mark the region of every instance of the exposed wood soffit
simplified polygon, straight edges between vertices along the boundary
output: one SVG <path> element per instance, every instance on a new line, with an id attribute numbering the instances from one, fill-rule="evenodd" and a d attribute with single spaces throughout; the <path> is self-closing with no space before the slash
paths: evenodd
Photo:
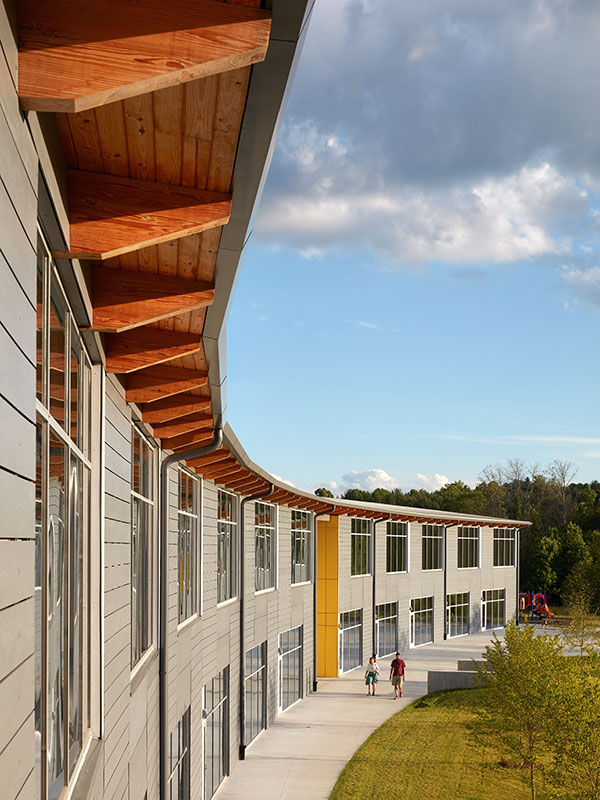
<path id="1" fill-rule="evenodd" d="M 190 449 L 192 447 L 202 446 L 203 444 L 207 444 L 213 441 L 214 435 L 212 431 L 198 437 L 198 439 L 192 442 L 186 443 L 176 447 L 167 446 L 163 449 L 170 449 L 174 452 L 178 452 Z"/>
<path id="2" fill-rule="evenodd" d="M 93 327 L 96 331 L 117 333 L 169 318 L 182 313 L 210 305 L 214 297 L 214 284 L 207 282 L 104 267 L 93 267 L 92 274 Z"/>
<path id="3" fill-rule="evenodd" d="M 83 258 L 100 261 L 157 244 L 226 225 L 231 211 L 231 194 L 147 181 L 74 169 L 69 169 L 69 219 L 70 243 L 68 251 L 52 253 L 57 258 Z"/>
<path id="4" fill-rule="evenodd" d="M 256 63 L 265 59 L 270 34 L 271 14 L 265 11 L 211 0 L 171 0 L 167 3 L 157 0 L 99 0 L 93 3 L 70 0 L 22 0 L 19 4 L 19 97 L 24 108 L 38 111 L 75 112 Z"/>
<path id="5" fill-rule="evenodd" d="M 260 492 L 268 488 L 269 484 L 268 482 L 261 478 L 257 478 L 235 488 L 237 489 L 234 490 L 243 495 L 249 496 L 260 491 Z"/>
<path id="6" fill-rule="evenodd" d="M 143 326 L 129 331 L 118 334 L 110 333 L 105 336 L 106 371 L 110 373 L 129 373 L 137 370 L 167 362 L 176 358 L 193 354 L 202 350 L 202 341 L 200 336 L 191 334 L 161 330 L 157 328 Z"/>
<path id="7" fill-rule="evenodd" d="M 170 421 L 163 423 L 155 424 L 153 427 L 154 436 L 159 439 L 163 439 L 207 428 L 212 428 L 213 419 L 212 414 L 200 412 L 194 414 L 190 414 L 180 420 Z"/>
<path id="8" fill-rule="evenodd" d="M 54 252 L 54 257 L 104 260 L 224 225 L 230 220 L 231 194 L 157 183 L 94 172 L 70 169 L 68 173 L 70 244 L 68 252 Z"/>
<path id="9" fill-rule="evenodd" d="M 196 469 L 201 473 L 203 467 L 207 467 L 217 463 L 229 460 L 231 457 L 231 453 L 225 449 L 221 449 L 207 455 L 190 459 L 186 462 L 189 467 Z"/>
<path id="10" fill-rule="evenodd" d="M 161 445 L 163 449 L 171 449 L 176 451 L 186 447 L 191 447 L 199 443 L 206 441 L 207 437 L 212 436 L 212 424 L 203 429 L 199 429 L 171 437 L 161 437 Z"/>
<path id="11" fill-rule="evenodd" d="M 210 410 L 211 406 L 210 399 L 201 397 L 193 394 L 177 394 L 177 395 L 160 400 L 150 404 L 144 404 L 141 406 L 142 422 L 152 425 L 176 419 L 183 419 L 190 414 Z M 219 456 L 217 451 L 215 457 Z"/>
<path id="12" fill-rule="evenodd" d="M 235 474 L 239 477 L 238 473 L 243 473 L 243 468 L 235 463 L 220 462 L 222 464 L 217 464 L 214 469 L 198 468 L 197 469 L 206 480 L 212 480 L 218 483 L 220 479 L 226 478 L 231 479 Z"/>
<path id="13" fill-rule="evenodd" d="M 186 369 L 161 365 L 156 367 L 152 367 L 132 373 L 126 376 L 125 381 L 127 402 L 143 403 L 152 402 L 206 385 L 208 381 L 208 376 L 206 371 Z"/>

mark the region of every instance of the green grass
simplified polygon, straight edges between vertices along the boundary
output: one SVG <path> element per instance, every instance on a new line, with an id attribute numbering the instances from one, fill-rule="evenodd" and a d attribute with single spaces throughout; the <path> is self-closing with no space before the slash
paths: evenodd
<path id="1" fill-rule="evenodd" d="M 439 692 L 422 698 L 393 716 L 370 736 L 344 768 L 330 796 L 330 800 L 432 800 L 525 800 L 530 796 L 524 780 L 526 776 L 513 767 L 500 767 L 500 755 L 491 746 L 483 744 L 471 730 L 484 689 Z"/>

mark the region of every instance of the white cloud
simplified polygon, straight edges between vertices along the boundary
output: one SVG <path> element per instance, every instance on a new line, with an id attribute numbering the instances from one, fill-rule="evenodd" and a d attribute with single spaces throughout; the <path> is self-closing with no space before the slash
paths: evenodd
<path id="1" fill-rule="evenodd" d="M 327 488 L 335 494 L 339 495 L 350 489 L 356 489 L 370 491 L 380 488 L 391 490 L 398 489 L 406 491 L 412 488 L 421 488 L 433 491 L 441 488 L 449 482 L 448 478 L 444 475 L 435 473 L 431 479 L 425 475 L 418 473 L 412 478 L 407 481 L 401 481 L 384 470 L 377 468 L 366 470 L 350 470 L 338 481 L 320 482 L 318 486 Z"/>
<path id="2" fill-rule="evenodd" d="M 596 310 L 600 310 L 600 267 L 597 266 L 586 269 L 581 269 L 564 266 L 561 275 L 562 279 L 575 297 L 586 305 Z"/>
<path id="3" fill-rule="evenodd" d="M 449 482 L 448 478 L 444 475 L 435 473 L 433 477 L 429 478 L 423 474 L 417 473 L 415 480 L 418 482 L 418 488 L 423 488 L 429 491 L 435 491 L 442 488 L 444 486 Z"/>
<path id="4" fill-rule="evenodd" d="M 273 473 L 271 473 L 273 478 L 278 481 L 282 483 L 286 484 L 294 488 L 297 488 L 295 484 L 292 482 L 280 476 Z"/>

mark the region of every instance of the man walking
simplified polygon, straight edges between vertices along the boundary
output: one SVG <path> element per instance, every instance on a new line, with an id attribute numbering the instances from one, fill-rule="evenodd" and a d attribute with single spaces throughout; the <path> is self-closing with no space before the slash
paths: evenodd
<path id="1" fill-rule="evenodd" d="M 390 667 L 390 679 L 394 688 L 394 699 L 398 699 L 398 697 L 402 697 L 402 685 L 405 679 L 406 671 L 406 664 L 397 651 L 395 657 L 392 661 Z"/>

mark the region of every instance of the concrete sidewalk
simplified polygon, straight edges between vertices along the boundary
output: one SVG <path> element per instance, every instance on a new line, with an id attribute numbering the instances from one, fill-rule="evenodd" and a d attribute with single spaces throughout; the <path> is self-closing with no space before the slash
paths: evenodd
<path id="1" fill-rule="evenodd" d="M 290 800 L 302 797 L 312 800 L 326 800 L 344 766 L 364 740 L 389 717 L 427 691 L 427 670 L 432 669 L 456 669 L 458 659 L 478 658 L 492 636 L 486 632 L 421 647 L 402 654 L 408 668 L 403 700 L 393 701 L 393 688 L 388 680 L 390 658 L 379 660 L 382 675 L 378 687 L 379 695 L 374 698 L 366 696 L 362 667 L 340 678 L 319 679 L 319 690 L 287 710 L 248 748 L 245 761 L 236 763 L 233 775 L 226 779 L 217 794 L 218 800 L 259 797 L 263 800 Z M 498 637 L 504 632 L 497 630 Z"/>

